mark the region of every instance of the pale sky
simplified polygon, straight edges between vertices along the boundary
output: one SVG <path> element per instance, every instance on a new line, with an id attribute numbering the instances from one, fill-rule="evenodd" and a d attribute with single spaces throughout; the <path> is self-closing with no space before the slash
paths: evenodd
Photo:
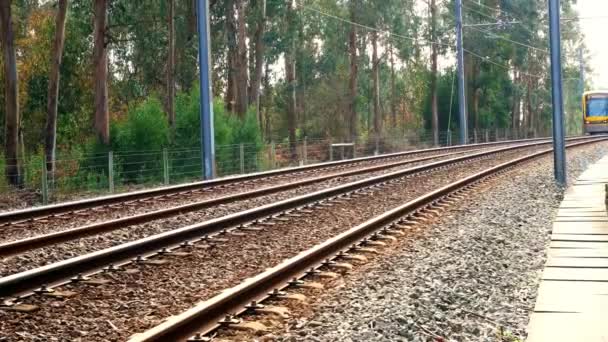
<path id="1" fill-rule="evenodd" d="M 582 31 L 585 35 L 585 43 L 591 54 L 591 67 L 593 70 L 591 77 L 594 88 L 608 89 L 608 46 L 607 42 L 608 18 L 608 0 L 578 0 L 577 9 L 581 18 L 582 16 L 581 25 Z M 601 17 L 592 19 L 591 18 L 585 19 L 585 17 Z"/>

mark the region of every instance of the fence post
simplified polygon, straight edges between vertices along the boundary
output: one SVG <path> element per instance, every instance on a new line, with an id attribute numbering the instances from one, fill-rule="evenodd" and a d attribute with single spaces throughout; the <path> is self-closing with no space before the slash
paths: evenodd
<path id="1" fill-rule="evenodd" d="M 114 178 L 113 155 L 113 151 L 109 151 L 108 154 L 108 173 L 109 191 L 110 193 L 114 193 Z"/>
<path id="2" fill-rule="evenodd" d="M 239 146 L 240 164 L 240 173 L 243 174 L 245 173 L 245 169 L 244 152 L 244 144 L 242 143 L 241 142 Z"/>
<path id="3" fill-rule="evenodd" d="M 486 143 L 489 142 L 489 132 L 487 128 L 485 131 L 485 141 Z"/>
<path id="4" fill-rule="evenodd" d="M 379 153 L 379 141 L 376 137 L 375 142 L 374 156 L 377 156 Z"/>
<path id="5" fill-rule="evenodd" d="M 276 157 L 275 144 L 273 141 L 271 144 L 271 169 L 275 169 L 276 167 Z"/>
<path id="6" fill-rule="evenodd" d="M 353 159 L 356 158 L 356 144 L 355 140 L 353 140 L 352 151 L 352 155 Z"/>
<path id="7" fill-rule="evenodd" d="M 307 138 L 305 135 L 303 143 L 303 164 L 306 165 L 307 163 Z"/>
<path id="8" fill-rule="evenodd" d="M 169 169 L 168 152 L 166 148 L 164 148 L 162 152 L 163 156 L 163 168 L 164 184 L 167 185 L 168 185 L 170 181 L 169 176 Z"/>
<path id="9" fill-rule="evenodd" d="M 42 184 L 42 190 L 41 188 L 42 194 L 42 200 L 44 205 L 48 204 L 48 194 L 49 196 L 48 189 L 48 179 L 47 177 L 48 175 L 46 163 L 46 158 L 43 158 L 42 163 L 41 180 Z"/>
<path id="10" fill-rule="evenodd" d="M 331 139 L 329 142 L 329 160 L 332 161 L 333 161 L 333 145 Z"/>

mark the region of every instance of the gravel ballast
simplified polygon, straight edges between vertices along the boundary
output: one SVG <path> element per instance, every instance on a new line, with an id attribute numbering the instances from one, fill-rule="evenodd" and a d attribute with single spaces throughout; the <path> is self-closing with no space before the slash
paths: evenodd
<path id="1" fill-rule="evenodd" d="M 11 342 L 16 335 L 29 339 L 46 339 L 56 336 L 59 340 L 88 341 L 123 340 L 131 334 L 153 327 L 169 316 L 180 312 L 228 287 L 234 286 L 246 279 L 333 236 L 383 212 L 446 183 L 513 158 L 514 152 L 504 154 L 409 178 L 404 182 L 370 190 L 369 194 L 327 207 L 319 207 L 311 214 L 285 222 L 278 221 L 269 229 L 241 236 L 227 236 L 227 240 L 214 248 L 189 247 L 187 256 L 167 257 L 164 265 L 135 267 L 136 273 L 127 272 L 109 273 L 102 276 L 113 281 L 101 286 L 74 285 L 64 286 L 77 292 L 76 296 L 63 300 L 56 300 L 42 296 L 29 297 L 25 302 L 40 306 L 40 311 L 30 314 L 0 311 L 0 332 L 11 337 Z"/>
<path id="2" fill-rule="evenodd" d="M 468 199 L 446 212 L 445 216 L 426 226 L 418 227 L 414 238 L 401 240 L 399 246 L 388 249 L 387 253 L 373 262 L 357 268 L 336 288 L 315 300 L 307 316 L 294 319 L 285 323 L 282 331 L 271 334 L 272 340 L 291 341 L 516 341 L 525 339 L 529 315 L 534 306 L 537 288 L 545 260 L 545 252 L 549 242 L 552 222 L 563 192 L 553 181 L 553 158 L 543 157 L 490 182 L 477 194 L 467 193 Z M 568 151 L 568 177 L 571 182 L 591 164 L 608 153 L 608 145 L 604 143 Z"/>
<path id="3" fill-rule="evenodd" d="M 33 268 L 106 248 L 192 224 L 260 206 L 269 203 L 278 201 L 359 180 L 417 166 L 432 162 L 425 161 L 363 174 L 345 177 L 338 177 L 326 181 L 272 194 L 234 202 L 202 210 L 186 213 L 166 219 L 156 220 L 142 224 L 130 226 L 109 232 L 30 251 L 17 255 L 3 258 L 0 264 L 0 276 L 4 276 Z M 492 163 L 507 160 L 524 151 L 528 153 L 547 147 L 530 147 L 493 155 L 490 159 L 469 161 L 466 165 L 460 164 L 449 166 L 447 171 L 441 169 L 430 172 L 442 178 L 448 176 L 452 177 L 469 172 L 473 169 L 482 170 Z M 422 185 L 416 188 L 417 183 L 412 183 L 410 187 L 415 188 L 419 193 L 423 193 L 437 185 L 430 180 L 426 186 L 422 186 L 427 173 L 411 175 L 420 179 Z M 442 175 L 443 172 L 450 175 Z"/>

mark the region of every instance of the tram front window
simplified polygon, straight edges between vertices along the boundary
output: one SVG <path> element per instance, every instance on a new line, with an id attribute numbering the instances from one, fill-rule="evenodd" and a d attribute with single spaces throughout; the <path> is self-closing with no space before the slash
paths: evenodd
<path id="1" fill-rule="evenodd" d="M 587 99 L 587 117 L 601 117 L 608 116 L 608 97 L 591 97 Z"/>

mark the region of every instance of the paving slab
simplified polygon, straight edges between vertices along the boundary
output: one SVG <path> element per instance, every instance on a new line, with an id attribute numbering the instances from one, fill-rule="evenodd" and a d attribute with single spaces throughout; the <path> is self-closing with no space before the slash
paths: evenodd
<path id="1" fill-rule="evenodd" d="M 587 341 L 591 342 L 598 341 L 608 342 L 608 213 L 606 209 L 606 184 L 608 184 L 608 157 L 604 157 L 582 174 L 579 178 L 566 192 L 553 223 L 551 240 L 547 254 L 548 256 L 542 276 L 535 307 L 528 326 L 528 342 L 551 341 L 558 342 Z"/>

